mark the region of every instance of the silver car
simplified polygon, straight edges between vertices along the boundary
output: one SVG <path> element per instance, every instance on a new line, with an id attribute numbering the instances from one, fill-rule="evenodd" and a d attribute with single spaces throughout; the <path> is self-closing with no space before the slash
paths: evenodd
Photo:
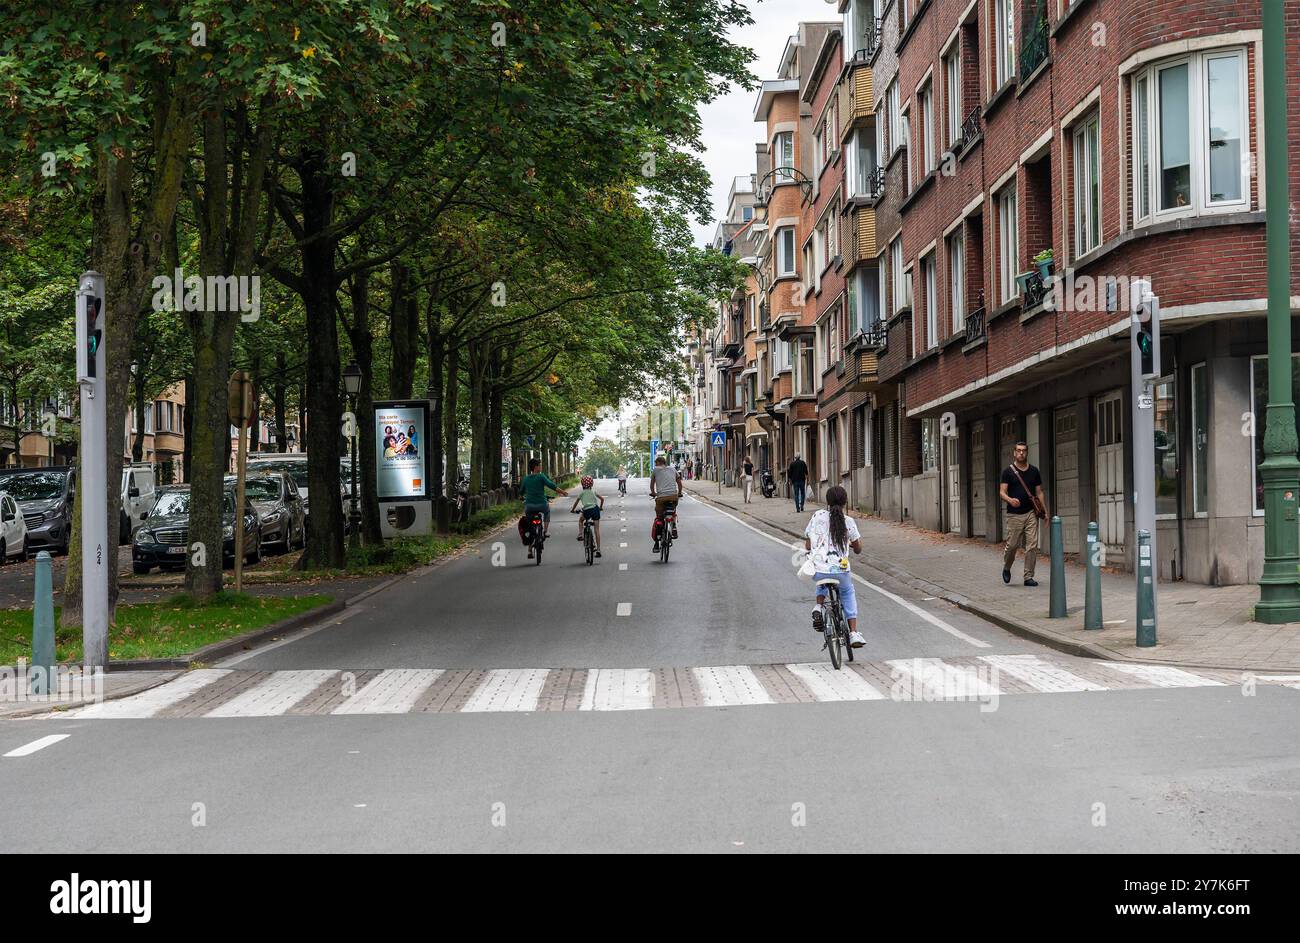
<path id="1" fill-rule="evenodd" d="M 282 547 L 286 551 L 305 545 L 305 506 L 293 476 L 285 471 L 259 471 L 247 474 L 245 481 L 245 496 L 252 504 L 260 519 L 261 542 L 263 546 L 274 545 Z M 226 476 L 226 487 L 233 489 L 236 484 L 236 476 Z"/>

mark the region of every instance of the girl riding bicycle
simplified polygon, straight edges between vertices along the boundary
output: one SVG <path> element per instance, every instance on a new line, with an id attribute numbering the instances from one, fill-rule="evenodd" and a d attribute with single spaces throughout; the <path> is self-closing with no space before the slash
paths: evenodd
<path id="1" fill-rule="evenodd" d="M 582 509 L 582 517 L 580 518 L 578 540 L 582 540 L 586 520 L 590 519 L 594 521 L 596 547 L 595 556 L 601 558 L 600 545 L 600 527 L 599 523 L 605 497 L 596 494 L 594 490 L 594 484 L 592 476 L 584 476 L 581 480 L 581 490 L 577 496 L 571 509 L 571 513 L 576 513 L 581 505 Z"/>
<path id="2" fill-rule="evenodd" d="M 857 629 L 857 605 L 847 552 L 851 549 L 855 553 L 861 550 L 860 534 L 855 521 L 846 515 L 847 493 L 843 487 L 836 486 L 829 489 L 826 494 L 827 507 L 814 513 L 805 530 L 805 546 L 815 569 L 814 584 L 825 579 L 837 580 L 841 605 L 850 630 L 850 645 L 857 649 L 865 645 L 865 640 Z M 825 632 L 824 587 L 817 585 L 816 604 L 812 611 L 814 629 L 819 635 Z"/>

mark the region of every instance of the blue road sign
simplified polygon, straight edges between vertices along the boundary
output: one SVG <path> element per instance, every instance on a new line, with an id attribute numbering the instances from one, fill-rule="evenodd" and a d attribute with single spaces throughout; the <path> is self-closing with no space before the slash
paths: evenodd
<path id="1" fill-rule="evenodd" d="M 660 447 L 660 439 L 650 439 L 650 461 L 653 466 L 654 462 Z"/>
<path id="2" fill-rule="evenodd" d="M 726 435 L 724 431 L 715 431 L 711 433 L 711 447 L 725 447 L 725 443 Z"/>

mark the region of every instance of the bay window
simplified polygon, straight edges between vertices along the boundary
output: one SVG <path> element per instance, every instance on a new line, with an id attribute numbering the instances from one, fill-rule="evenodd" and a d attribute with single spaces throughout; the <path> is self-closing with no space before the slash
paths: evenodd
<path id="1" fill-rule="evenodd" d="M 778 132 L 774 137 L 773 148 L 773 153 L 775 157 L 775 165 L 778 170 L 777 179 L 789 181 L 794 179 L 793 171 L 794 163 L 793 131 Z"/>
<path id="2" fill-rule="evenodd" d="M 776 230 L 776 249 L 777 273 L 778 277 L 796 275 L 795 248 L 795 232 L 794 227 L 784 227 Z"/>
<path id="3" fill-rule="evenodd" d="M 1157 63 L 1134 75 L 1131 80 L 1133 212 L 1135 222 L 1182 215 L 1239 210 L 1249 205 L 1249 171 L 1247 149 L 1247 120 L 1248 112 L 1246 54 L 1242 49 L 1208 51 Z"/>

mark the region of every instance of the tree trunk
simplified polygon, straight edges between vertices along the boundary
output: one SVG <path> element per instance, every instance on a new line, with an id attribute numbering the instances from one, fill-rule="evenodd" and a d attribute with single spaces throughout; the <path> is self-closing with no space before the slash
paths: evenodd
<path id="1" fill-rule="evenodd" d="M 392 266 L 392 291 L 389 333 L 391 356 L 389 394 L 390 398 L 402 400 L 410 399 L 412 395 L 418 336 L 418 299 L 410 289 L 408 269 L 395 261 Z"/>
<path id="2" fill-rule="evenodd" d="M 341 412 L 339 351 L 335 297 L 339 281 L 336 273 L 334 240 L 321 235 L 333 223 L 334 197 L 330 172 L 324 149 L 306 152 L 298 169 L 303 198 L 303 236 L 307 241 L 301 248 L 307 341 L 306 410 L 311 420 L 302 440 L 307 444 L 309 490 L 311 510 L 307 544 L 299 565 L 303 568 L 342 568 L 346 562 L 343 534 L 343 507 L 340 499 L 339 452 Z"/>
<path id="3" fill-rule="evenodd" d="M 193 424 L 191 411 L 195 398 L 195 388 L 192 374 L 184 379 L 184 387 L 185 407 L 182 418 L 182 428 L 184 436 L 182 459 L 182 478 L 185 483 L 189 483 L 191 479 Z"/>
<path id="4" fill-rule="evenodd" d="M 278 453 L 285 453 L 287 449 L 286 399 L 287 385 L 284 378 L 284 372 L 286 368 L 284 353 L 277 353 L 275 365 L 275 379 L 271 390 L 277 446 Z"/>
<path id="5" fill-rule="evenodd" d="M 358 453 L 354 470 L 357 475 L 358 496 L 363 542 L 372 545 L 382 544 L 383 539 L 376 496 L 377 490 L 373 384 L 373 336 L 369 324 L 370 310 L 368 289 L 369 285 L 369 272 L 363 271 L 353 277 L 351 286 L 352 318 L 349 334 L 354 356 L 363 376 L 355 410 L 355 421 L 358 425 Z M 351 481 L 344 484 L 350 488 Z"/>
<path id="6" fill-rule="evenodd" d="M 445 493 L 444 471 L 445 455 L 445 441 L 443 425 L 443 419 L 446 409 L 446 401 L 443 388 L 445 348 L 441 335 L 431 330 L 428 351 L 429 373 L 428 388 L 437 398 L 437 406 L 431 411 L 430 422 L 430 455 L 432 480 L 429 494 L 436 497 Z"/>
<path id="7" fill-rule="evenodd" d="M 459 349 L 452 348 L 447 359 L 446 380 L 446 390 L 443 398 L 444 426 L 444 442 L 446 473 L 446 496 L 455 498 L 457 481 L 459 477 L 458 420 L 457 414 L 459 387 Z"/>

